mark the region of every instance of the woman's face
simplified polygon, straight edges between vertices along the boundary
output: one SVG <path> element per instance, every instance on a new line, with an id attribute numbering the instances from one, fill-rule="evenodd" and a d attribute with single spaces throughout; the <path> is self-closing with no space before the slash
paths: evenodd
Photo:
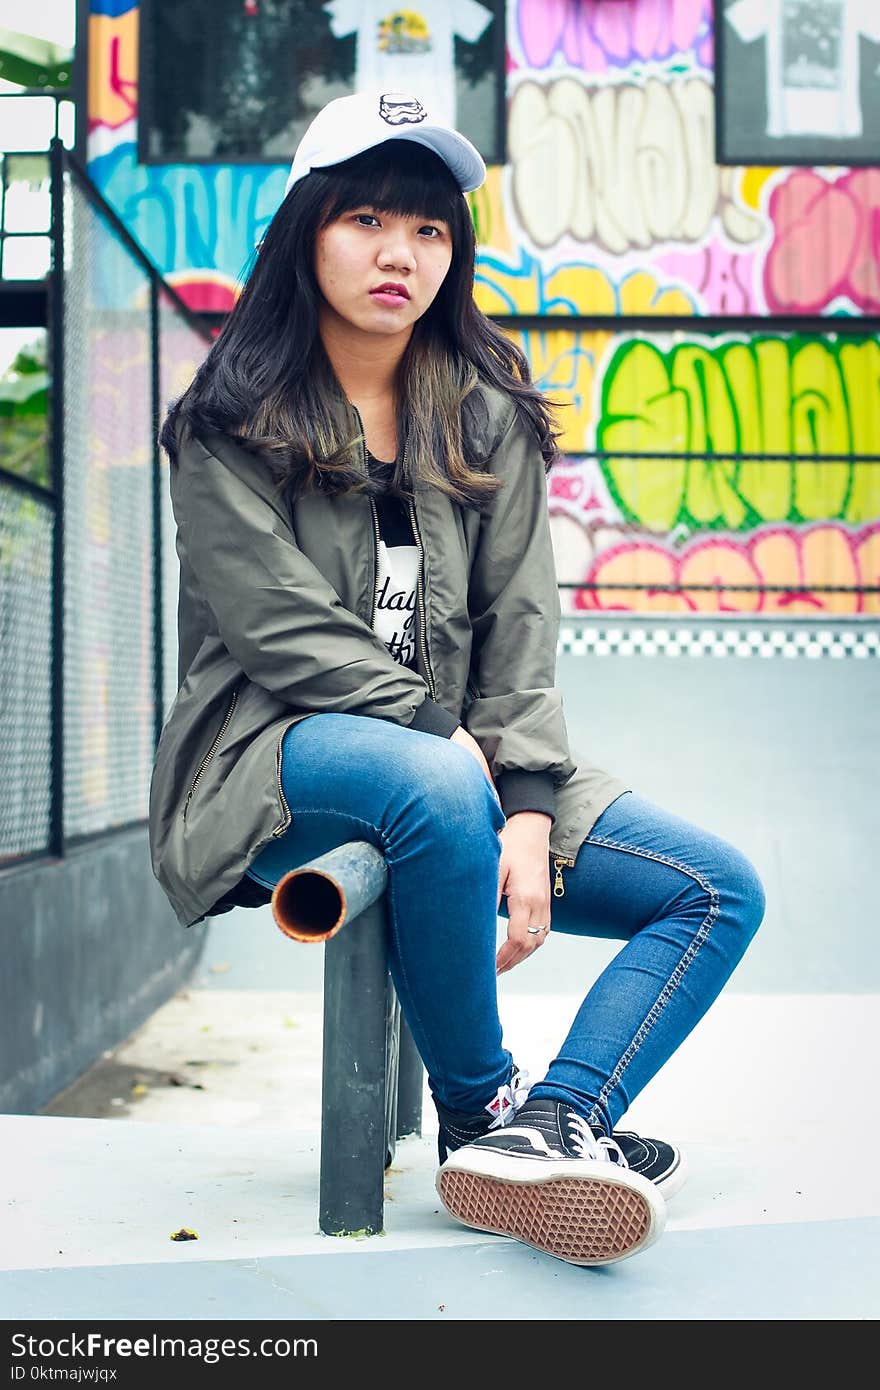
<path id="1" fill-rule="evenodd" d="M 452 260 L 451 230 L 445 221 L 383 212 L 365 204 L 341 215 L 317 233 L 315 257 L 316 279 L 328 313 L 337 322 L 367 333 L 390 337 L 404 332 L 408 338 L 413 325 L 428 309 L 439 291 Z"/>

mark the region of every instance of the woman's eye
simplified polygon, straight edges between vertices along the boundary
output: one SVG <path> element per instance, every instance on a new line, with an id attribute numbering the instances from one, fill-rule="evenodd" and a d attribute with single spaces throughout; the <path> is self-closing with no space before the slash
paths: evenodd
<path id="1" fill-rule="evenodd" d="M 362 225 L 367 225 L 371 223 L 378 223 L 376 217 L 370 214 L 361 213 L 356 215 L 356 220 Z"/>
<path id="2" fill-rule="evenodd" d="M 435 239 L 441 236 L 441 230 L 437 227 L 429 224 L 424 226 L 420 230 L 420 232 L 429 234 L 429 239 Z"/>

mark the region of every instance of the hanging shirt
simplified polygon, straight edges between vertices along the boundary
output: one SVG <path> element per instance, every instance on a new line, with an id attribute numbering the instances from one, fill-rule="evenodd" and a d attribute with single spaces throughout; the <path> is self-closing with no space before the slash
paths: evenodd
<path id="1" fill-rule="evenodd" d="M 816 135 L 837 138 L 858 138 L 863 132 L 859 74 L 859 36 L 880 42 L 880 7 L 875 0 L 735 0 L 724 15 L 744 43 L 763 36 L 766 40 L 767 135 L 774 137 Z"/>
<path id="2" fill-rule="evenodd" d="M 419 97 L 431 116 L 456 125 L 454 35 L 470 43 L 479 39 L 494 15 L 476 0 L 424 0 L 399 8 L 387 0 L 331 0 L 322 7 L 329 17 L 332 34 L 338 38 L 357 32 L 355 88 L 358 92 L 373 91 L 405 92 Z"/>
<path id="3" fill-rule="evenodd" d="M 380 536 L 376 577 L 376 599 L 374 629 L 385 643 L 389 651 L 400 664 L 416 670 L 417 612 L 417 589 L 419 569 L 419 555 L 406 503 L 400 498 L 386 494 L 373 499 L 377 512 Z M 380 462 L 367 450 L 367 463 L 371 478 L 387 486 L 394 471 L 394 464 Z"/>

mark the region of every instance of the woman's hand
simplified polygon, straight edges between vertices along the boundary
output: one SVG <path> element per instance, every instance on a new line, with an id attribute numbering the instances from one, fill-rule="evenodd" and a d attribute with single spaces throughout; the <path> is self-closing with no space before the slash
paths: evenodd
<path id="1" fill-rule="evenodd" d="M 496 790 L 488 763 L 478 743 L 461 724 L 450 737 L 450 741 L 458 744 L 467 750 L 479 763 L 500 805 L 500 799 Z"/>
<path id="2" fill-rule="evenodd" d="M 552 821 L 550 816 L 538 812 L 523 811 L 511 815 L 500 833 L 502 850 L 499 873 L 498 907 L 503 894 L 507 896 L 509 913 L 507 939 L 496 955 L 496 973 L 500 975 L 511 969 L 538 949 L 548 937 L 551 919 L 551 904 L 549 838 Z M 536 934 L 529 933 L 528 927 L 547 927 Z"/>

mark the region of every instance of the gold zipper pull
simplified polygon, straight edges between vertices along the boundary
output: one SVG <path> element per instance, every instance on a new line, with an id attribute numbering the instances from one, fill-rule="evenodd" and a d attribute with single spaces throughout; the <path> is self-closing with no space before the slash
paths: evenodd
<path id="1" fill-rule="evenodd" d="M 565 892 L 562 874 L 562 868 L 566 861 L 559 857 L 555 857 L 554 862 L 556 875 L 554 884 L 553 893 L 555 897 L 563 897 Z"/>

